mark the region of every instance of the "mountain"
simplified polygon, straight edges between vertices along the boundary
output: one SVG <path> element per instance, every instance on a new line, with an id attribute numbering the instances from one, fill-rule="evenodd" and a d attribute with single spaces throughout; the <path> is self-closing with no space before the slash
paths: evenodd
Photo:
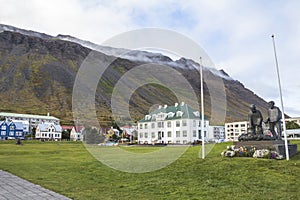
<path id="1" fill-rule="evenodd" d="M 153 63 L 161 64 L 170 66 L 185 77 L 199 97 L 200 92 L 199 87 L 200 83 L 199 79 L 198 64 L 192 60 L 184 58 L 174 61 L 165 55 L 143 51 L 131 51 L 110 47 L 101 46 L 69 36 L 59 35 L 55 37 L 46 34 L 20 29 L 6 25 L 0 25 L 0 111 L 23 113 L 42 114 L 49 112 L 54 116 L 62 119 L 62 124 L 73 124 L 72 107 L 72 92 L 75 79 L 79 68 L 90 52 L 97 50 L 98 57 L 102 59 L 115 59 L 99 81 L 95 98 L 98 118 L 102 126 L 109 126 L 112 120 L 111 109 L 111 98 L 113 89 L 122 76 L 127 72 L 142 64 Z M 204 68 L 204 76 L 208 80 L 204 83 L 205 113 L 209 118 L 211 114 L 211 105 L 218 106 L 225 103 L 226 115 L 226 122 L 246 120 L 250 104 L 256 104 L 261 110 L 264 116 L 266 116 L 267 103 L 261 98 L 245 87 L 238 81 L 233 79 L 222 70 Z M 144 116 L 154 104 L 166 104 L 171 105 L 178 101 L 170 89 L 154 84 L 149 84 L 137 89 L 130 98 L 130 113 L 134 120 L 138 120 Z M 213 80 L 221 79 L 226 96 L 214 91 L 217 86 Z M 221 120 L 211 119 L 213 124 L 223 124 Z M 214 101 L 210 98 L 214 96 Z"/>

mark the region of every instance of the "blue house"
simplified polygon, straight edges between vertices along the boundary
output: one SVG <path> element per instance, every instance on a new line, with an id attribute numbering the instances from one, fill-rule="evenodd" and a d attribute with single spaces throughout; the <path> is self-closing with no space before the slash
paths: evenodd
<path id="1" fill-rule="evenodd" d="M 21 122 L 3 121 L 1 122 L 0 123 L 0 131 L 1 129 L 0 138 L 3 139 L 12 139 L 19 138 L 23 139 L 24 137 L 23 124 Z"/>

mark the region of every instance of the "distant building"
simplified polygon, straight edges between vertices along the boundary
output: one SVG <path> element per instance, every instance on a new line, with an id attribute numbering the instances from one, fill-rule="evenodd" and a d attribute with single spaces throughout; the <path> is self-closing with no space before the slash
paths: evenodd
<path id="1" fill-rule="evenodd" d="M 1 118 L 7 121 L 21 122 L 23 125 L 24 133 L 26 133 L 27 134 L 31 132 L 32 128 L 36 128 L 38 124 L 47 123 L 51 123 L 59 125 L 60 124 L 60 120 L 57 118 L 49 115 L 49 112 L 47 116 L 41 115 L 23 114 L 12 113 L 0 112 L 0 118 Z"/>
<path id="2" fill-rule="evenodd" d="M 60 125 L 49 123 L 46 123 L 42 124 L 38 124 L 36 128 L 36 133 L 35 137 L 36 139 L 53 140 L 61 140 L 62 136 L 62 129 Z"/>
<path id="3" fill-rule="evenodd" d="M 138 142 L 145 144 L 163 143 L 184 144 L 192 143 L 201 140 L 201 131 L 204 131 L 204 139 L 207 139 L 208 134 L 209 130 L 209 122 L 206 118 L 204 121 L 204 130 L 201 130 L 201 122 L 200 115 L 199 111 L 194 110 L 189 106 L 183 102 L 180 104 L 177 103 L 173 106 L 159 106 L 159 108 L 148 114 L 142 119 L 138 123 Z"/>
<path id="4" fill-rule="evenodd" d="M 290 130 L 286 130 L 287 137 L 290 139 L 300 139 L 300 129 L 288 129 Z"/>
<path id="5" fill-rule="evenodd" d="M 125 137 L 130 138 L 130 141 L 133 141 L 135 137 L 136 139 L 137 137 L 137 127 L 135 126 L 124 126 L 119 128 L 124 132 L 122 133 Z"/>
<path id="6" fill-rule="evenodd" d="M 7 121 L 3 121 L 1 122 L 0 123 L 0 131 L 1 129 L 0 139 L 13 139 L 17 138 L 24 139 L 24 136 L 23 127 L 22 123 L 18 122 Z"/>
<path id="7" fill-rule="evenodd" d="M 239 122 L 225 123 L 225 140 L 228 141 L 238 141 L 238 137 L 242 134 L 247 132 L 248 126 L 248 121 L 241 121 Z"/>
<path id="8" fill-rule="evenodd" d="M 226 140 L 225 139 L 225 127 L 223 126 L 210 126 L 209 129 L 209 140 L 222 141 Z"/>
<path id="9" fill-rule="evenodd" d="M 300 117 L 293 117 L 291 118 L 286 118 L 285 121 L 288 122 L 288 121 L 298 123 L 296 124 L 300 125 Z"/>
<path id="10" fill-rule="evenodd" d="M 73 126 L 70 132 L 70 140 L 73 141 L 83 141 L 83 133 L 82 131 L 84 127 L 82 126 Z"/>

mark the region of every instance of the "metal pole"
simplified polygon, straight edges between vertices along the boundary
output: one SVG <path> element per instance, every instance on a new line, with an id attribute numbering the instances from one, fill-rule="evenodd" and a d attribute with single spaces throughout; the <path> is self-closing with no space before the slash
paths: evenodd
<path id="1" fill-rule="evenodd" d="M 203 78 L 202 61 L 202 57 L 200 57 L 200 68 L 199 66 L 200 74 L 200 79 L 201 95 L 201 130 L 202 146 L 202 159 L 206 158 L 205 157 L 205 148 L 204 144 L 205 146 L 204 137 L 204 104 L 203 95 L 204 97 L 203 92 Z"/>
<path id="2" fill-rule="evenodd" d="M 281 84 L 279 72 L 278 61 L 276 51 L 274 35 L 272 35 L 272 38 L 274 51 L 276 66 L 278 82 L 280 95 L 281 103 L 282 115 L 283 125 L 283 129 L 285 144 L 286 160 L 290 160 L 289 159 L 288 143 L 287 140 L 286 127 L 284 111 L 283 100 L 282 95 Z"/>

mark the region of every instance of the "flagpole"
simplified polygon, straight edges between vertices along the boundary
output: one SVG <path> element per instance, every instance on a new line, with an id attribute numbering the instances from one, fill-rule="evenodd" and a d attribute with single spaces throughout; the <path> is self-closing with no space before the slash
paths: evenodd
<path id="1" fill-rule="evenodd" d="M 280 79 L 279 70 L 278 62 L 276 50 L 275 43 L 274 35 L 272 35 L 273 47 L 274 51 L 275 59 L 277 74 L 279 88 L 281 103 L 282 114 L 283 126 L 284 140 L 285 144 L 286 160 L 289 160 L 288 141 L 287 143 L 287 140 L 286 127 L 284 111 L 283 100 L 282 96 L 281 83 Z"/>
<path id="2" fill-rule="evenodd" d="M 205 146 L 204 137 L 204 104 L 203 95 L 204 97 L 203 92 L 203 78 L 202 61 L 202 57 L 200 57 L 200 65 L 199 69 L 200 73 L 200 79 L 201 95 L 201 130 L 202 146 L 202 159 L 206 158 L 205 157 L 205 148 L 204 144 Z"/>

